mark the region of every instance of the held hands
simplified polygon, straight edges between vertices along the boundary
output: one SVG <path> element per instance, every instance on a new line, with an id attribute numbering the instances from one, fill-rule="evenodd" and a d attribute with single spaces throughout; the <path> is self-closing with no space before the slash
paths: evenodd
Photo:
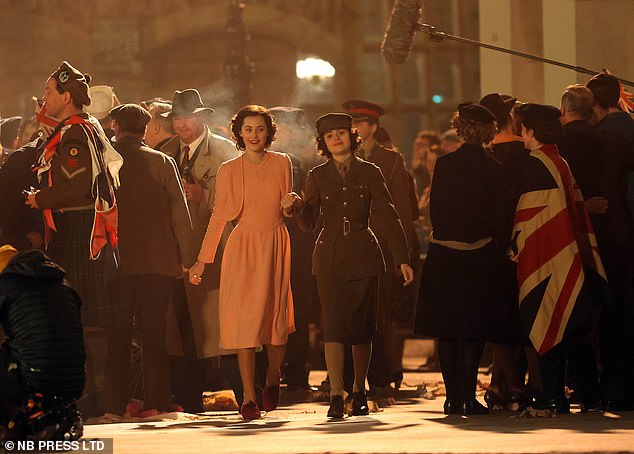
<path id="1" fill-rule="evenodd" d="M 183 189 L 187 200 L 196 203 L 201 201 L 203 193 L 202 187 L 194 183 L 189 183 L 184 179 L 182 179 Z"/>
<path id="2" fill-rule="evenodd" d="M 607 211 L 608 207 L 608 200 L 602 197 L 592 197 L 584 201 L 584 204 L 588 213 L 593 214 L 603 214 Z"/>
<path id="3" fill-rule="evenodd" d="M 400 269 L 404 279 L 404 283 L 403 286 L 407 286 L 411 284 L 413 282 L 414 278 L 414 272 L 412 268 L 411 268 L 409 264 L 404 263 L 400 265 Z"/>
<path id="4" fill-rule="evenodd" d="M 303 202 L 300 196 L 294 192 L 292 192 L 284 195 L 281 200 L 281 206 L 284 212 L 289 215 L 292 213 L 293 209 L 296 205 L 300 208 Z"/>
<path id="5" fill-rule="evenodd" d="M 34 188 L 30 188 L 30 190 L 26 191 L 27 190 L 23 191 L 23 193 L 25 197 L 25 205 L 29 206 L 32 208 L 39 209 L 39 207 L 36 200 L 36 196 L 39 191 L 40 190 L 35 190 Z"/>
<path id="6" fill-rule="evenodd" d="M 205 263 L 197 261 L 189 270 L 189 280 L 192 285 L 199 285 L 202 280 L 202 278 L 205 268 Z"/>

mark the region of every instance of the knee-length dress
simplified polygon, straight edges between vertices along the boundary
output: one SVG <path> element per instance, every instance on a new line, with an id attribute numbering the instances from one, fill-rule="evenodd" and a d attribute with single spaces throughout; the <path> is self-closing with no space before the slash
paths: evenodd
<path id="1" fill-rule="evenodd" d="M 286 343 L 288 335 L 294 331 L 293 305 L 290 284 L 290 239 L 284 223 L 280 202 L 283 195 L 292 190 L 291 161 L 284 153 L 266 152 L 264 159 L 258 164 L 251 163 L 242 156 L 223 163 L 218 172 L 214 208 L 199 256 L 201 262 L 209 263 L 213 261 L 222 230 L 226 222 L 237 220 L 237 225 L 232 232 L 225 247 L 221 269 L 220 286 L 220 346 L 225 349 L 249 348 L 265 344 L 281 345 Z"/>

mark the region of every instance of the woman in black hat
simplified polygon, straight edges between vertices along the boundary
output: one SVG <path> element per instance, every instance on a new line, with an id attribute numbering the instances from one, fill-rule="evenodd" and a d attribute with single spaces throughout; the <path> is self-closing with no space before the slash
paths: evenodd
<path id="1" fill-rule="evenodd" d="M 491 142 L 497 130 L 495 117 L 491 111 L 478 104 L 461 105 L 451 123 L 465 142 L 457 151 L 438 158 L 436 163 L 430 197 L 430 212 L 433 231 L 430 235 L 430 244 L 423 270 L 415 330 L 417 334 L 439 338 L 438 353 L 446 391 L 445 413 L 484 414 L 487 410 L 475 397 L 479 361 L 482 354 L 486 339 L 495 338 L 497 307 L 494 290 L 496 249 L 499 239 L 509 235 L 506 218 L 513 215 L 512 207 L 504 207 L 505 191 L 497 164 L 487 156 L 483 144 Z"/>
<path id="2" fill-rule="evenodd" d="M 413 272 L 409 264 L 407 240 L 381 173 L 375 165 L 355 157 L 354 152 L 360 144 L 357 132 L 352 130 L 352 119 L 348 114 L 332 113 L 321 117 L 316 121 L 318 149 L 329 161 L 310 170 L 307 180 L 304 201 L 296 194 L 290 194 L 282 200 L 283 207 L 295 215 L 300 228 L 309 232 L 315 228 L 320 217 L 324 223 L 314 249 L 312 270 L 317 280 L 324 322 L 325 353 L 331 387 L 331 401 L 328 417 L 341 418 L 344 412 L 343 387 L 344 344 L 352 345 L 355 374 L 353 389 L 352 415 L 367 415 L 369 411 L 365 390 L 366 377 L 372 350 L 371 343 L 376 328 L 377 276 L 384 263 L 376 238 L 368 225 L 371 205 L 378 218 L 383 220 L 394 262 L 399 264 L 407 286 L 413 279 Z"/>

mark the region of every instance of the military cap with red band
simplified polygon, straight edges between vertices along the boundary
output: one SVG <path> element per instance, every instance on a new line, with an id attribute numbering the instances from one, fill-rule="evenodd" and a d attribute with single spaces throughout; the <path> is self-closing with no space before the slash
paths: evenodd
<path id="1" fill-rule="evenodd" d="M 380 105 L 371 102 L 360 100 L 356 100 L 352 99 L 344 102 L 343 107 L 348 114 L 353 117 L 353 121 L 366 121 L 371 118 L 371 119 L 378 120 L 380 116 L 384 115 L 385 111 Z"/>

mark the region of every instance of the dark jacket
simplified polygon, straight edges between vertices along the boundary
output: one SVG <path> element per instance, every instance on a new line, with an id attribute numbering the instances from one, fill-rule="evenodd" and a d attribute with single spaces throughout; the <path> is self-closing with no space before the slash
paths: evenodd
<path id="1" fill-rule="evenodd" d="M 82 324 L 80 314 L 81 301 L 76 292 L 64 282 L 65 271 L 53 262 L 38 249 L 19 254 L 10 261 L 0 276 L 0 322 L 8 338 L 2 349 L 8 349 L 10 357 L 15 359 L 19 370 L 27 385 L 37 392 L 47 393 L 68 398 L 79 398 L 85 385 L 85 355 Z"/>
<path id="2" fill-rule="evenodd" d="M 628 172 L 634 171 L 634 150 L 623 145 L 619 146 L 618 142 L 622 140 L 613 130 L 595 130 L 587 121 L 572 121 L 563 127 L 563 136 L 558 146 L 561 156 L 567 161 L 585 200 L 594 197 L 605 197 L 608 201 L 608 209 L 604 215 L 589 215 L 598 238 L 600 252 L 602 243 L 613 243 L 617 248 L 632 244 L 634 228 L 633 220 L 626 203 Z"/>
<path id="3" fill-rule="evenodd" d="M 180 273 L 180 264 L 190 267 L 195 260 L 196 251 L 191 246 L 192 226 L 187 205 L 174 159 L 143 144 L 141 139 L 129 136 L 121 136 L 114 146 L 126 162 L 120 171 L 121 186 L 116 193 L 119 209 L 119 248 L 121 260 L 121 270 L 123 274 L 152 274 L 177 277 Z"/>
<path id="4" fill-rule="evenodd" d="M 515 207 L 509 205 L 509 192 L 499 165 L 487 156 L 485 150 L 480 146 L 466 143 L 455 152 L 439 157 L 436 163 L 430 198 L 430 212 L 434 238 L 438 240 L 450 240 L 470 243 L 489 237 L 504 243 L 510 235 L 508 227 L 512 222 Z"/>
<path id="5" fill-rule="evenodd" d="M 418 217 L 418 208 L 413 178 L 406 169 L 401 154 L 394 150 L 385 148 L 376 143 L 366 160 L 378 166 L 381 171 L 399 217 L 410 248 L 410 257 L 417 256 L 419 250 L 418 241 L 414 227 L 414 222 Z M 386 254 L 386 259 L 390 257 L 387 242 L 387 232 L 384 232 L 383 223 L 372 214 L 370 221 L 370 226 L 376 234 L 383 249 Z"/>
<path id="6" fill-rule="evenodd" d="M 92 159 L 87 137 L 81 124 L 73 124 L 62 134 L 51 162 L 51 170 L 45 173 L 41 182 L 41 186 L 36 198 L 37 203 L 40 208 L 49 208 L 55 210 L 64 208 L 92 206 L 95 202 L 92 193 L 93 184 L 92 177 Z M 48 185 L 48 173 L 51 173 L 52 187 Z M 82 114 L 78 117 L 88 120 L 88 114 Z M 51 137 L 55 136 L 54 132 Z"/>
<path id="7" fill-rule="evenodd" d="M 26 205 L 22 191 L 38 185 L 36 174 L 32 170 L 32 166 L 36 163 L 38 154 L 37 148 L 42 140 L 37 140 L 28 144 L 11 154 L 5 163 L 0 169 L 0 244 L 11 244 L 19 250 L 31 249 L 32 245 L 25 235 L 30 232 L 42 232 L 43 224 L 41 212 L 33 209 Z"/>
<path id="8" fill-rule="evenodd" d="M 311 231 L 316 225 L 321 215 L 323 226 L 316 242 L 313 254 L 312 273 L 317 276 L 335 272 L 344 274 L 349 281 L 377 275 L 385 266 L 377 240 L 369 226 L 370 208 L 372 207 L 376 219 L 384 228 L 391 253 L 395 264 L 409 263 L 406 237 L 379 168 L 373 164 L 354 157 L 344 183 L 332 159 L 310 171 L 307 178 L 304 205 L 296 215 L 299 226 L 306 231 Z M 337 270 L 332 269 L 336 250 L 345 256 L 345 269 Z"/>

